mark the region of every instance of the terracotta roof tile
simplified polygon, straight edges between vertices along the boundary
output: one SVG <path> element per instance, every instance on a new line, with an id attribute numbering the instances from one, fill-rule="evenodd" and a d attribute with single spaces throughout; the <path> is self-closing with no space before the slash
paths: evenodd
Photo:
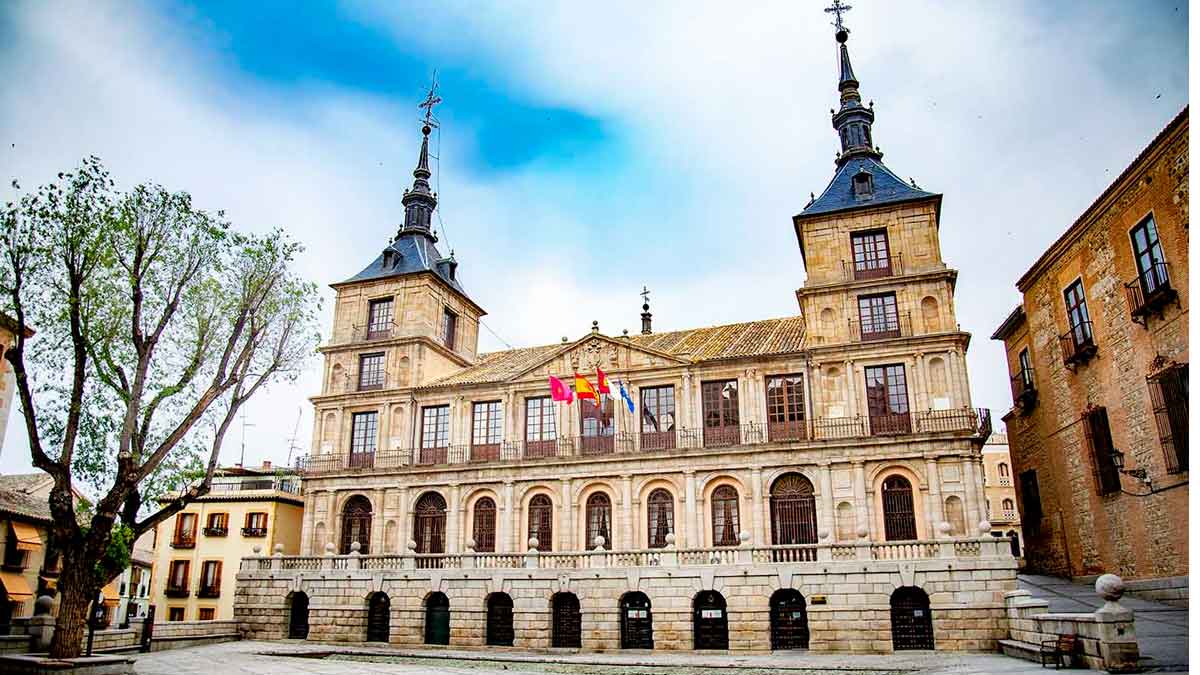
<path id="1" fill-rule="evenodd" d="M 630 343 L 635 347 L 662 352 L 694 362 L 794 353 L 802 351 L 804 347 L 803 317 L 795 316 L 782 318 L 645 335 L 629 336 Z M 479 362 L 463 370 L 430 383 L 427 387 L 436 387 L 503 382 L 539 364 L 567 345 L 556 344 L 481 354 Z"/>

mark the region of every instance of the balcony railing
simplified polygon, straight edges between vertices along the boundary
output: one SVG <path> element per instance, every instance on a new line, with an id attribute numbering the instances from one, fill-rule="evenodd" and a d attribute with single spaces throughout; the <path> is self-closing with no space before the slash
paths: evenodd
<path id="1" fill-rule="evenodd" d="M 203 534 L 207 537 L 226 537 L 228 534 L 228 527 L 205 527 L 203 530 Z"/>
<path id="2" fill-rule="evenodd" d="M 849 319 L 850 338 L 852 342 L 864 342 L 903 337 L 908 337 L 912 336 L 911 318 L 909 312 L 901 312 L 894 316 L 862 319 Z"/>
<path id="3" fill-rule="evenodd" d="M 1081 322 L 1073 327 L 1066 333 L 1059 336 L 1060 346 L 1063 354 L 1064 364 L 1070 368 L 1079 364 L 1085 363 L 1096 353 L 1097 349 L 1094 339 L 1093 325 L 1090 320 Z"/>
<path id="4" fill-rule="evenodd" d="M 486 445 L 450 445 L 433 448 L 379 450 L 373 453 L 321 454 L 298 458 L 295 468 L 306 476 L 350 470 L 389 469 L 417 466 L 439 466 L 486 462 L 508 464 L 544 460 L 595 457 L 614 455 L 689 452 L 744 446 L 817 442 L 885 435 L 939 433 L 968 434 L 977 439 L 985 439 L 991 432 L 990 410 L 960 408 L 879 416 L 821 417 L 795 422 L 756 422 L 699 429 L 680 428 L 662 432 L 627 433 L 623 432 L 600 436 L 575 436 L 544 440 L 510 441 Z M 482 447 L 488 448 L 486 457 L 475 453 Z"/>
<path id="5" fill-rule="evenodd" d="M 164 596 L 171 598 L 185 598 L 190 596 L 190 589 L 185 586 L 178 586 L 168 585 L 164 591 Z"/>
<path id="6" fill-rule="evenodd" d="M 846 280 L 866 280 L 896 276 L 902 274 L 901 254 L 886 258 L 852 261 L 842 261 Z"/>
<path id="7" fill-rule="evenodd" d="M 1035 386 L 1034 371 L 1033 367 L 1024 367 L 1010 378 L 1013 404 L 1020 412 L 1025 413 L 1032 409 L 1037 403 L 1037 390 Z"/>
<path id="8" fill-rule="evenodd" d="M 219 585 L 215 585 L 211 586 L 202 586 L 198 588 L 196 597 L 201 598 L 219 598 L 221 593 Z"/>
<path id="9" fill-rule="evenodd" d="M 181 534 L 174 537 L 171 542 L 171 547 L 179 549 L 188 549 L 195 548 L 195 539 L 194 535 L 183 535 Z"/>
<path id="10" fill-rule="evenodd" d="M 351 337 L 351 342 L 359 342 L 386 339 L 399 335 L 399 326 L 395 321 L 377 325 L 355 325 L 352 330 Z"/>
<path id="11" fill-rule="evenodd" d="M 301 490 L 299 477 L 289 477 L 273 478 L 267 477 L 233 481 L 226 479 L 219 482 L 213 482 L 209 493 L 224 493 L 250 491 L 271 490 L 295 494 L 299 494 Z"/>
<path id="12" fill-rule="evenodd" d="M 243 537 L 250 537 L 255 538 L 267 536 L 267 528 L 263 527 L 242 527 L 241 532 Z"/>
<path id="13" fill-rule="evenodd" d="M 678 549 L 670 545 L 664 548 L 608 551 L 601 549 L 590 551 L 507 553 L 455 553 L 421 554 L 413 552 L 369 555 L 249 557 L 242 558 L 240 569 L 244 572 L 309 572 L 323 570 L 349 571 L 357 570 L 524 569 L 559 570 L 609 568 L 784 564 L 788 565 L 859 561 L 864 564 L 912 560 L 1011 558 L 1009 541 L 988 536 L 887 542 L 863 540 L 817 544 L 721 547 Z"/>
<path id="14" fill-rule="evenodd" d="M 1177 299 L 1177 293 L 1171 284 L 1166 262 L 1155 262 L 1147 269 L 1141 272 L 1138 277 L 1125 285 L 1125 291 L 1130 310 L 1131 319 L 1135 322 L 1145 325 L 1147 318 L 1150 314 L 1159 313 L 1164 306 Z"/>

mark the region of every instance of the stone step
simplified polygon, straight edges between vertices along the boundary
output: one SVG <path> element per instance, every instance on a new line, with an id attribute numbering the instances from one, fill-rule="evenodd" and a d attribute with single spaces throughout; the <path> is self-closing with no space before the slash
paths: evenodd
<path id="1" fill-rule="evenodd" d="M 1008 656 L 1025 660 L 1037 663 L 1041 662 L 1040 651 L 1040 646 L 1020 640 L 1005 639 L 998 641 L 1002 652 Z"/>

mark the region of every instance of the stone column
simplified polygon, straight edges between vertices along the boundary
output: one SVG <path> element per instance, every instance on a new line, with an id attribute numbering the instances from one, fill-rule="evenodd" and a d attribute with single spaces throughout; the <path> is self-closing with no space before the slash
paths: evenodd
<path id="1" fill-rule="evenodd" d="M 612 550 L 617 550 L 617 534 L 620 533 L 620 544 L 626 550 L 642 548 L 641 541 L 634 529 L 634 478 L 628 473 L 623 473 L 620 479 L 620 530 L 612 533 Z"/>
<path id="2" fill-rule="evenodd" d="M 505 481 L 501 493 L 501 515 L 499 519 L 497 535 L 497 552 L 503 553 L 508 552 L 523 552 L 526 547 L 518 546 L 518 541 L 514 540 L 515 517 L 514 512 L 514 486 L 512 481 Z"/>
<path id="3" fill-rule="evenodd" d="M 751 543 L 756 546 L 766 545 L 770 543 L 764 527 L 765 504 L 763 494 L 763 486 L 762 469 L 758 466 L 753 466 L 751 472 L 752 517 L 751 526 Z"/>
<path id="4" fill-rule="evenodd" d="M 460 490 L 459 486 L 456 484 L 450 486 L 449 493 L 449 502 L 447 510 L 446 537 L 446 553 L 457 553 L 461 550 L 460 545 L 460 536 L 461 520 L 460 508 L 461 508 L 459 496 Z"/>
<path id="5" fill-rule="evenodd" d="M 372 513 L 370 539 L 367 554 L 378 554 L 384 552 L 384 537 L 386 517 L 384 506 L 384 489 L 375 487 L 372 491 Z"/>
<path id="6" fill-rule="evenodd" d="M 561 513 L 559 527 L 560 544 L 559 551 L 571 551 L 577 549 L 574 533 L 574 523 L 572 517 L 573 509 L 570 479 L 563 478 L 561 482 Z"/>
<path id="7" fill-rule="evenodd" d="M 326 526 L 328 541 L 333 542 L 336 550 L 339 541 L 340 519 L 336 511 L 337 492 L 331 488 L 327 493 Z M 318 554 L 323 553 L 326 542 L 321 542 L 318 547 Z"/>
<path id="8" fill-rule="evenodd" d="M 927 457 L 926 462 L 927 485 L 926 512 L 927 531 L 924 536 L 930 539 L 937 538 L 939 534 L 937 528 L 939 523 L 946 519 L 943 508 L 937 462 L 935 458 Z"/>
<path id="9" fill-rule="evenodd" d="M 980 504 L 978 500 L 979 488 L 976 484 L 976 479 L 973 460 L 969 457 L 961 459 L 961 467 L 963 475 L 965 517 L 966 521 L 966 535 L 975 536 L 978 532 L 978 524 L 984 517 L 980 509 Z"/>
<path id="10" fill-rule="evenodd" d="M 413 529 L 411 525 L 408 521 L 407 513 L 408 505 L 408 492 L 407 487 L 402 486 L 398 490 L 396 517 L 397 525 L 397 537 L 394 550 L 386 552 L 389 553 L 408 553 L 408 542 L 412 537 L 413 533 Z"/>
<path id="11" fill-rule="evenodd" d="M 827 463 L 823 463 L 818 467 L 819 487 L 821 494 L 821 506 L 823 513 L 818 520 L 818 530 L 825 529 L 831 533 L 831 539 L 836 536 L 836 521 L 835 517 L 832 485 L 831 466 Z"/>
<path id="12" fill-rule="evenodd" d="M 859 414 L 855 368 L 853 359 L 844 361 L 844 368 L 846 384 L 845 388 L 847 411 L 847 416 L 854 417 Z"/>
<path id="13" fill-rule="evenodd" d="M 867 527 L 870 539 L 874 537 L 874 531 L 871 525 L 872 519 L 869 514 L 873 511 L 872 505 L 868 503 L 866 492 L 865 465 L 860 461 L 853 461 L 852 465 L 853 473 L 853 490 L 855 502 L 856 518 L 856 525 Z"/>
<path id="14" fill-rule="evenodd" d="M 304 496 L 304 506 L 301 538 L 300 555 L 312 555 L 312 542 L 315 514 L 315 490 L 311 491 L 307 491 Z"/>
<path id="15" fill-rule="evenodd" d="M 698 522 L 695 474 L 694 470 L 685 470 L 685 511 L 684 518 L 686 523 L 685 546 L 689 548 L 699 548 L 703 546 L 697 526 Z"/>

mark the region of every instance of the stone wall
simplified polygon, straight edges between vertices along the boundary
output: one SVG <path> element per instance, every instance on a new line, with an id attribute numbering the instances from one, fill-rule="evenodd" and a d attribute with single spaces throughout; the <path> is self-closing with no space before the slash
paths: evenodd
<path id="1" fill-rule="evenodd" d="M 778 589 L 796 588 L 806 599 L 812 651 L 891 652 L 890 596 L 900 586 L 919 586 L 929 595 L 937 650 L 997 650 L 998 641 L 1008 636 L 1003 594 L 1016 589 L 1015 559 L 997 554 L 967 561 L 960 558 L 901 561 L 845 561 L 781 564 L 582 569 L 430 570 L 312 570 L 244 571 L 239 573 L 234 614 L 247 639 L 282 639 L 287 637 L 289 594 L 303 591 L 309 598 L 309 640 L 358 643 L 365 640 L 368 598 L 380 590 L 390 596 L 390 643 L 414 646 L 424 643 L 424 602 L 433 591 L 447 594 L 450 604 L 451 646 L 484 646 L 488 594 L 506 592 L 514 602 L 515 648 L 548 648 L 551 636 L 551 597 L 560 591 L 576 594 L 582 610 L 582 647 L 590 652 L 620 649 L 619 602 L 624 593 L 638 590 L 650 597 L 655 650 L 692 650 L 692 599 L 704 589 L 720 592 L 728 604 L 729 648 L 734 651 L 763 651 L 771 649 L 769 601 Z"/>

